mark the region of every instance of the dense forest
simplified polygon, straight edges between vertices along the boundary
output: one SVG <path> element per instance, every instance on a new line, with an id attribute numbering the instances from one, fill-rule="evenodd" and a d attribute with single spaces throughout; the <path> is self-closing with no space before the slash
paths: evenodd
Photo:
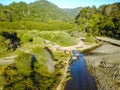
<path id="1" fill-rule="evenodd" d="M 96 6 L 90 7 L 80 7 L 73 9 L 62 9 L 51 3 L 46 0 L 36 0 L 36 1 L 28 4 L 24 2 L 17 2 L 19 3 L 14 2 L 8 5 L 4 5 L 0 4 L 0 58 L 11 56 L 16 56 L 18 57 L 14 58 L 15 63 L 8 65 L 0 65 L 0 88 L 2 88 L 5 90 L 16 90 L 19 88 L 22 90 L 56 90 L 57 85 L 60 83 L 61 77 L 62 76 L 64 72 L 62 72 L 62 71 L 66 64 L 65 61 L 70 56 L 64 52 L 59 52 L 52 50 L 49 52 L 52 56 L 53 60 L 54 58 L 55 66 L 54 64 L 55 69 L 53 72 L 49 72 L 47 64 L 47 59 L 48 55 L 46 53 L 47 48 L 48 48 L 44 40 L 48 40 L 50 45 L 54 45 L 54 43 L 59 45 L 62 46 L 69 46 L 74 45 L 78 42 L 76 38 L 80 37 L 84 37 L 86 38 L 86 42 L 92 42 L 96 41 L 91 37 L 100 36 L 108 36 L 114 38 L 120 39 L 120 3 L 116 3 L 107 5 L 103 5 L 98 8 L 94 7 Z"/>
<path id="2" fill-rule="evenodd" d="M 39 0 L 32 3 L 28 4 L 27 4 L 24 2 L 20 2 L 18 3 L 14 2 L 7 6 L 0 5 L 0 21 L 7 21 L 11 22 L 18 21 L 32 21 L 47 22 L 52 20 L 56 20 L 65 21 L 69 19 L 68 15 L 55 5 L 45 0 L 40 0 L 39 2 Z"/>
<path id="3" fill-rule="evenodd" d="M 98 8 L 94 7 L 96 6 L 91 7 L 87 7 L 83 8 L 76 18 L 76 22 L 80 27 L 81 30 L 89 33 L 93 35 L 103 35 L 113 37 L 119 39 L 120 39 L 120 3 L 113 3 L 115 4 L 107 5 L 103 5 Z"/>

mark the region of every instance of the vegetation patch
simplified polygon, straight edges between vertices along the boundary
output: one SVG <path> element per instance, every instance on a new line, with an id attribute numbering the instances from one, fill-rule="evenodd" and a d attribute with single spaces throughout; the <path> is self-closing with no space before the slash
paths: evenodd
<path id="1" fill-rule="evenodd" d="M 89 43 L 95 43 L 95 37 L 91 36 L 86 36 L 86 37 L 85 41 Z"/>
<path id="2" fill-rule="evenodd" d="M 40 37 L 41 37 L 48 40 L 52 41 L 62 46 L 68 46 L 76 44 L 76 39 L 72 37 L 70 37 L 70 35 L 65 32 L 61 31 L 43 31 L 39 33 Z"/>
<path id="3" fill-rule="evenodd" d="M 63 30 L 68 30 L 74 27 L 74 25 L 70 23 L 66 22 L 55 21 L 49 22 L 44 23 L 46 22 L 36 22 L 26 21 L 22 21 L 18 22 L 16 21 L 14 22 L 0 22 L 0 29 L 3 30 L 35 30 L 44 31 L 48 31 Z"/>

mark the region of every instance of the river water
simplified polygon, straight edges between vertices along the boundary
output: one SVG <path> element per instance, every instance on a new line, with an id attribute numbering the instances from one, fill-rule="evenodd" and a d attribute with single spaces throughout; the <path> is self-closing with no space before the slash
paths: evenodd
<path id="1" fill-rule="evenodd" d="M 78 60 L 77 61 L 72 63 L 70 66 L 70 72 L 72 79 L 67 82 L 65 86 L 64 90 L 97 90 L 96 85 L 94 79 L 89 73 L 87 69 L 86 63 L 83 57 L 85 56 L 81 53 L 80 53 L 78 57 Z M 72 53 L 76 54 L 79 52 L 75 51 Z"/>

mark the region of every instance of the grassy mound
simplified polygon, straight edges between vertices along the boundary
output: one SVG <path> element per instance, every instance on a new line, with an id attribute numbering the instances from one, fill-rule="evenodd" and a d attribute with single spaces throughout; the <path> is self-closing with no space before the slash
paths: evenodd
<path id="1" fill-rule="evenodd" d="M 40 34 L 40 38 L 41 37 L 48 40 L 52 41 L 62 46 L 70 46 L 76 44 L 76 39 L 72 37 L 70 37 L 70 35 L 65 32 L 61 31 L 43 31 L 38 34 Z"/>

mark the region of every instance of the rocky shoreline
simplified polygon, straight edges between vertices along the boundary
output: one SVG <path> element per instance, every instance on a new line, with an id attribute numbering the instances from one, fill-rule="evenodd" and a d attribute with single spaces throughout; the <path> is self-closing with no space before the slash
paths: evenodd
<path id="1" fill-rule="evenodd" d="M 98 90 L 120 90 L 120 47 L 116 46 L 106 43 L 104 44 L 98 48 L 90 52 L 93 54 L 89 54 L 85 56 L 85 58 L 88 68 L 90 72 L 94 77 L 95 78 Z"/>

